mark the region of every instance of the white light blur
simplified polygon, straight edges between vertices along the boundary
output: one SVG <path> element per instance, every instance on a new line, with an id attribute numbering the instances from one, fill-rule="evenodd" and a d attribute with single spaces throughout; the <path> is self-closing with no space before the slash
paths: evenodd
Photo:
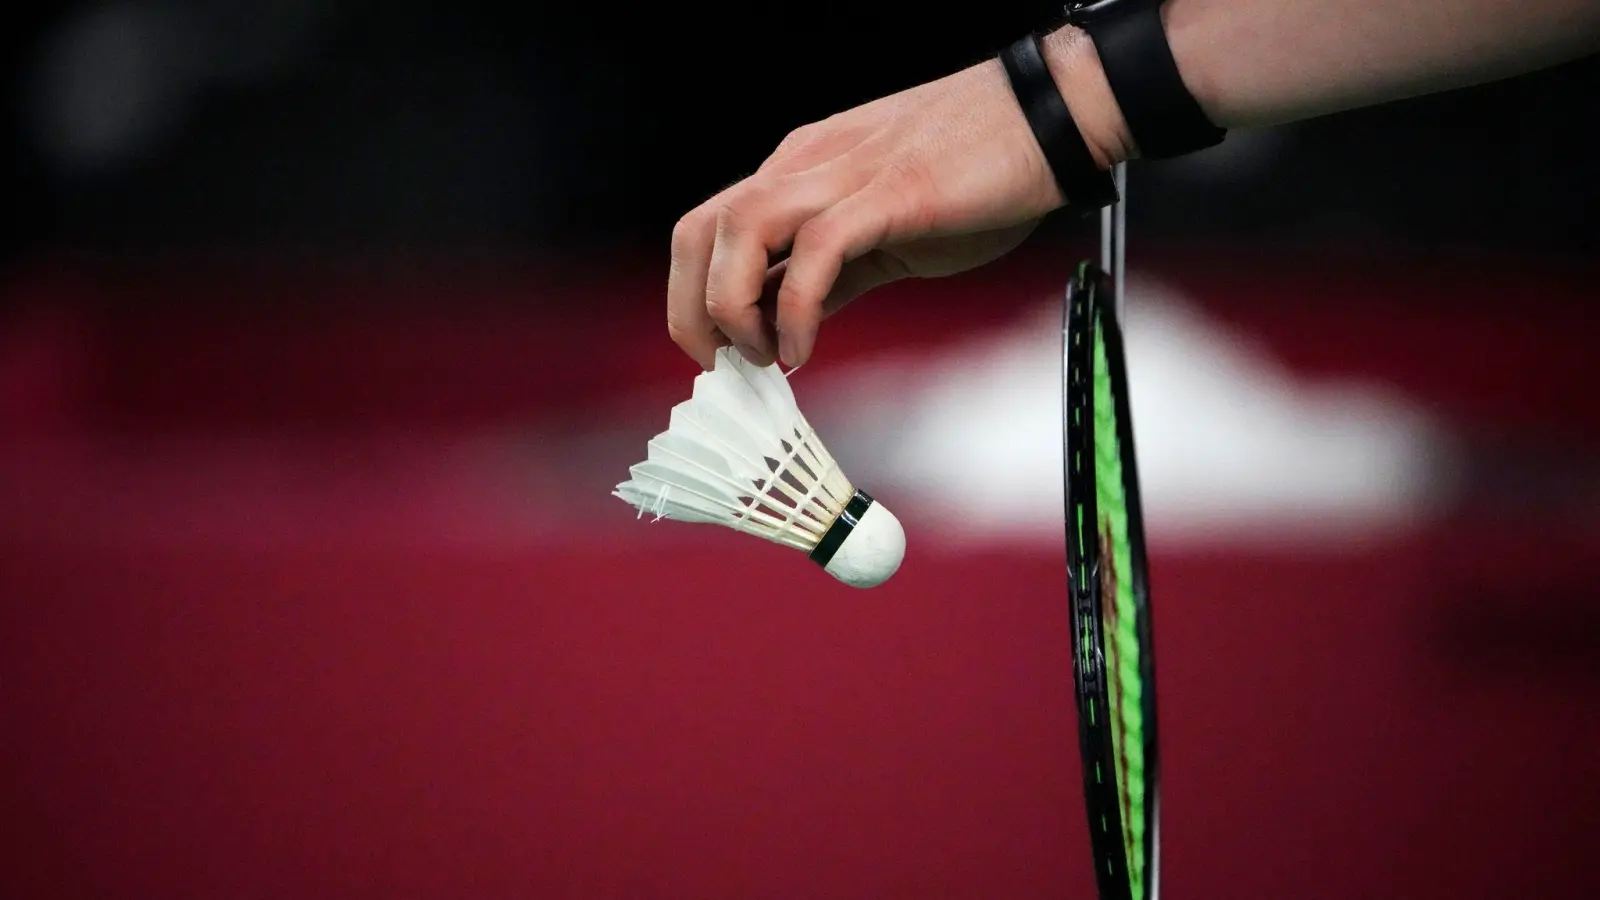
<path id="1" fill-rule="evenodd" d="M 1248 340 L 1221 327 L 1165 286 L 1133 278 L 1128 289 L 1127 355 L 1147 528 L 1153 541 L 1172 543 L 1323 541 L 1341 537 L 1357 539 L 1408 527 L 1429 514 L 1440 494 L 1451 443 L 1440 427 L 1407 398 L 1379 384 L 1352 382 L 1305 383 Z M 1060 542 L 1062 535 L 1062 455 L 1059 304 L 1053 300 L 1015 326 L 939 353 L 882 357 L 797 387 L 802 400 L 856 480 L 894 494 L 897 508 L 923 508 L 941 536 L 955 541 Z"/>

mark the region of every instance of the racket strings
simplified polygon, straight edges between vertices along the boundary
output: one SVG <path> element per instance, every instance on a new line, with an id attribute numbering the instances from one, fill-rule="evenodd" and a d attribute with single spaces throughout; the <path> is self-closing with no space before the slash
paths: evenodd
<path id="1" fill-rule="evenodd" d="M 1126 392 L 1126 377 L 1114 298 L 1100 271 L 1083 262 L 1069 287 L 1063 322 L 1063 398 L 1069 573 L 1076 659 L 1080 735 L 1084 736 L 1085 785 L 1100 893 L 1106 900 L 1154 900 L 1157 886 L 1157 798 L 1153 683 L 1148 682 L 1150 651 L 1144 607 L 1142 530 Z"/>
<path id="2" fill-rule="evenodd" d="M 1094 322 L 1093 398 L 1095 486 L 1098 529 L 1103 535 L 1101 565 L 1107 569 L 1109 591 L 1102 598 L 1109 614 L 1103 616 L 1103 639 L 1106 651 L 1108 700 L 1111 706 L 1113 747 L 1128 880 L 1133 898 L 1144 898 L 1145 858 L 1145 783 L 1141 649 L 1131 574 L 1133 565 L 1115 388 L 1106 351 L 1105 324 Z"/>

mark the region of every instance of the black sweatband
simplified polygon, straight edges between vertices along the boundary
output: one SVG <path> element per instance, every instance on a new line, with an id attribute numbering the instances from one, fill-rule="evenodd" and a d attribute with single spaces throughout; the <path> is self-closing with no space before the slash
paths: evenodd
<path id="1" fill-rule="evenodd" d="M 863 515 L 874 502 L 870 495 L 858 490 L 834 522 L 823 535 L 814 549 L 809 553 L 809 558 L 824 567 L 828 565 L 840 547 L 853 531 Z"/>
<path id="2" fill-rule="evenodd" d="M 1069 208 L 1084 215 L 1116 203 L 1118 196 L 1111 174 L 1097 166 L 1079 129 L 1044 60 L 1037 36 L 1029 33 L 1000 54 L 1013 91 Z"/>
<path id="3" fill-rule="evenodd" d="M 1161 20 L 1162 0 L 1102 0 L 1093 3 L 1079 2 L 1068 5 L 1068 22 L 1085 30 L 1092 38 L 1109 84 L 1128 127 L 1130 137 L 1144 159 L 1160 159 L 1180 156 L 1216 145 L 1224 139 L 1227 132 L 1212 123 L 1182 80 Z"/>

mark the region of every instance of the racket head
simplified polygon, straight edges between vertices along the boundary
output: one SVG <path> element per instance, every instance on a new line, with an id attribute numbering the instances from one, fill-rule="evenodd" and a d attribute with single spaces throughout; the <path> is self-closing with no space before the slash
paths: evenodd
<path id="1" fill-rule="evenodd" d="M 1159 895 L 1159 779 L 1154 660 L 1146 551 L 1122 334 L 1109 275 L 1086 261 L 1078 266 L 1065 294 L 1063 328 L 1063 389 L 1066 537 L 1075 685 L 1086 804 L 1100 900 L 1151 900 Z"/>

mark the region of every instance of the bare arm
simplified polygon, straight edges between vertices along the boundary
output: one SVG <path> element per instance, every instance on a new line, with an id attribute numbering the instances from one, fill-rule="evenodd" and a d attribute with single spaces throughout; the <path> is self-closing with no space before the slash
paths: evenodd
<path id="1" fill-rule="evenodd" d="M 1226 128 L 1274 125 L 1500 79 L 1569 61 L 1600 48 L 1600 0 L 1168 0 L 1163 9 L 1169 40 L 1185 82 L 1215 123 Z M 1123 126 L 1098 69 L 1089 40 L 1069 27 L 1049 36 L 1046 53 L 1070 101 L 1077 95 L 1084 111 L 1084 128 L 1106 156 L 1123 157 Z"/>
<path id="2" fill-rule="evenodd" d="M 755 362 L 804 363 L 810 356 L 820 322 L 864 292 L 900 278 L 941 276 L 983 265 L 1019 245 L 1040 218 L 1065 202 L 997 60 L 990 61 L 798 129 L 776 149 L 759 171 L 687 213 L 674 231 L 668 289 L 668 328 L 675 342 L 708 369 L 716 347 L 733 343 Z M 1162 10 L 1180 74 L 1217 126 L 1232 128 L 1272 125 L 1506 77 L 1563 62 L 1600 48 L 1600 0 L 1168 0 Z M 1044 56 L 1090 149 L 1102 167 L 1136 154 L 1089 37 L 1069 26 L 1047 36 Z"/>

